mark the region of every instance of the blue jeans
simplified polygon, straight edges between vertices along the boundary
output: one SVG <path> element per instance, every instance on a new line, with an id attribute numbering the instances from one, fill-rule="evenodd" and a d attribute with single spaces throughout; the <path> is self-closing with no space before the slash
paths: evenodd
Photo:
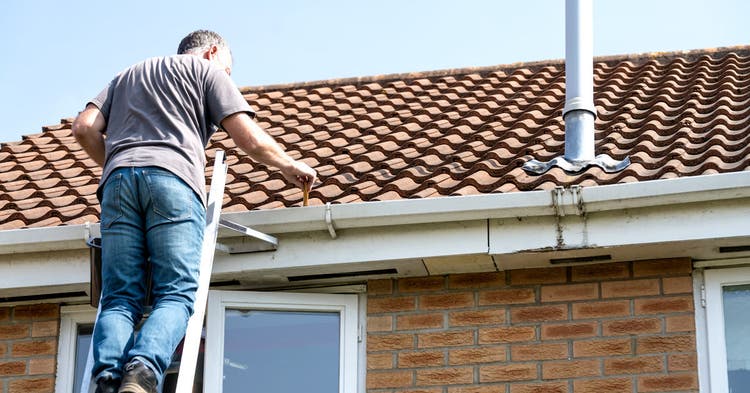
<path id="1" fill-rule="evenodd" d="M 205 218 L 205 209 L 200 199 L 188 185 L 169 171 L 156 167 L 129 167 L 116 169 L 108 178 L 103 188 L 101 222 L 102 244 L 102 287 L 101 312 L 96 322 L 93 336 L 95 361 L 93 375 L 96 379 L 108 376 L 121 379 L 123 366 L 136 357 L 154 371 L 160 383 L 171 361 L 174 350 L 184 336 L 188 320 L 193 311 L 193 304 L 197 286 Z M 143 316 L 143 305 L 147 290 L 146 264 L 151 268 L 151 299 L 152 311 L 138 333 L 134 335 L 134 329 Z"/>

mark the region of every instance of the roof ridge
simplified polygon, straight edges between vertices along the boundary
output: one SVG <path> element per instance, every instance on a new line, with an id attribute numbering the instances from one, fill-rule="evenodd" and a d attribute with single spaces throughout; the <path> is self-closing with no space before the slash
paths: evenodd
<path id="1" fill-rule="evenodd" d="M 407 79 L 411 79 L 459 75 L 465 74 L 527 69 L 532 71 L 549 66 L 564 64 L 565 59 L 549 59 L 526 62 L 519 62 L 486 66 L 453 68 L 423 71 L 340 78 L 335 78 L 318 80 L 240 87 L 240 92 L 244 94 L 304 88 L 313 88 L 334 85 L 358 85 L 368 83 Z M 607 63 L 625 61 L 629 61 L 638 63 L 653 60 L 671 60 L 677 57 L 692 59 L 705 55 L 721 55 L 730 53 L 745 52 L 750 56 L 750 45 L 738 45 L 732 46 L 685 50 L 630 53 L 594 57 L 594 63 Z"/>

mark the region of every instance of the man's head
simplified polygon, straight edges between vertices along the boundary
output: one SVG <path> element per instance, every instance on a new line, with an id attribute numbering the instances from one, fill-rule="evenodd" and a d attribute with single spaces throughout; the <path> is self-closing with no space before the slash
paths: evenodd
<path id="1" fill-rule="evenodd" d="M 182 39 L 178 47 L 177 54 L 189 54 L 199 56 L 215 63 L 219 66 L 225 69 L 227 73 L 231 75 L 232 65 L 232 54 L 226 41 L 218 34 L 212 31 L 204 30 L 198 30 L 189 34 Z"/>

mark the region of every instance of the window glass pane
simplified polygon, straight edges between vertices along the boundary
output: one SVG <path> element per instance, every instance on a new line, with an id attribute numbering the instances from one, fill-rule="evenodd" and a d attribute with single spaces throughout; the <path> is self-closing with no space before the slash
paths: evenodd
<path id="1" fill-rule="evenodd" d="M 93 332 L 93 325 L 79 325 L 77 330 L 76 345 L 74 388 L 73 392 L 79 392 L 81 385 Z M 172 364 L 165 372 L 162 393 L 174 393 L 176 385 L 182 352 L 182 347 L 183 343 L 181 342 L 173 355 Z M 193 393 L 202 393 L 205 338 L 205 328 L 202 333 L 202 335 L 194 380 Z"/>
<path id="2" fill-rule="evenodd" d="M 294 392 L 329 393 L 339 391 L 339 369 L 340 315 L 336 312 L 260 311 L 248 310 L 226 309 L 223 379 L 223 393 L 261 392 L 266 393 L 290 393 Z"/>
<path id="3" fill-rule="evenodd" d="M 75 345 L 76 350 L 74 372 L 74 392 L 79 392 L 81 387 L 82 380 L 92 336 L 93 329 L 93 325 L 79 325 L 77 329 L 76 344 Z"/>
<path id="4" fill-rule="evenodd" d="M 729 389 L 730 393 L 746 392 L 750 383 L 750 285 L 740 285 L 738 286 L 727 286 L 723 288 L 723 299 L 725 322 L 725 332 Z"/>

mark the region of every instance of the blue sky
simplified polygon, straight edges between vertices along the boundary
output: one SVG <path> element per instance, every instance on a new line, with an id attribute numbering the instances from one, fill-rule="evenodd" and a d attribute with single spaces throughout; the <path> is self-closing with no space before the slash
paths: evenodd
<path id="1" fill-rule="evenodd" d="M 193 1 L 118 0 L 110 1 L 2 0 L 0 7 L 0 36 L 6 37 L 0 69 L 0 141 L 19 141 L 22 135 L 38 133 L 44 125 L 57 124 L 61 118 L 74 116 L 120 70 L 147 57 L 172 54 L 183 35 L 204 27 L 219 32 L 230 42 L 235 58 L 233 77 L 239 87 L 348 77 L 491 65 L 564 58 L 564 0 L 383 0 Z M 599 55 L 681 50 L 750 44 L 750 2 L 743 0 L 594 0 L 594 52 Z"/>

